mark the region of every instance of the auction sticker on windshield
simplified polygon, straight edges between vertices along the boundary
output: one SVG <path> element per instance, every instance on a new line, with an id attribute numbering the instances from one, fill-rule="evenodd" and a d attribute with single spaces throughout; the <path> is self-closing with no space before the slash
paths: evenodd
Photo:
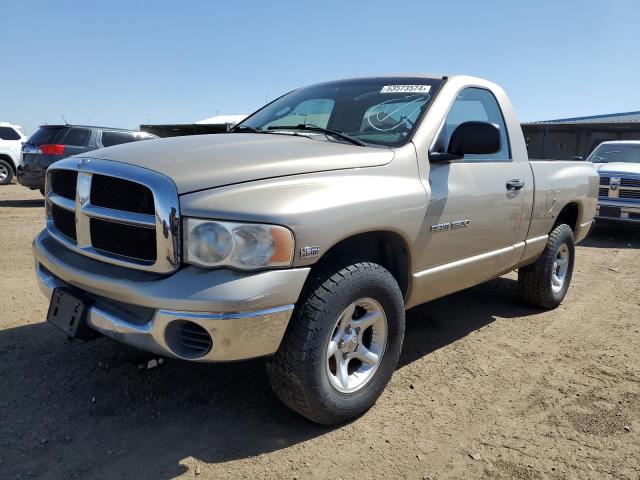
<path id="1" fill-rule="evenodd" d="M 388 85 L 383 87 L 380 93 L 429 93 L 431 86 L 429 85 Z"/>

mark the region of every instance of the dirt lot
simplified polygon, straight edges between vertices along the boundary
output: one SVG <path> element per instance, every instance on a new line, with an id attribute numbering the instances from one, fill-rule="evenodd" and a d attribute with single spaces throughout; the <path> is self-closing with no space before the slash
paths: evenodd
<path id="1" fill-rule="evenodd" d="M 339 428 L 320 428 L 289 412 L 272 396 L 260 360 L 227 365 L 196 365 L 171 359 L 148 371 L 146 365 L 151 356 L 102 338 L 90 343 L 71 342 L 43 321 L 47 306 L 36 285 L 29 243 L 43 223 L 41 194 L 13 185 L 0 188 L 0 293 L 0 478 L 221 478 L 482 478 L 557 479 L 640 478 L 640 229 L 614 227 L 599 228 L 578 249 L 574 280 L 565 303 L 555 311 L 541 312 L 518 303 L 514 274 L 409 311 L 405 347 L 397 372 L 377 405 L 365 416 Z"/>

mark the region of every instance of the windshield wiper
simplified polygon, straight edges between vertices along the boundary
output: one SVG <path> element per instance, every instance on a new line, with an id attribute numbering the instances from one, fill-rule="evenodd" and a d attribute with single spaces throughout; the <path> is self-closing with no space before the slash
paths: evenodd
<path id="1" fill-rule="evenodd" d="M 327 134 L 334 137 L 344 140 L 356 145 L 361 146 L 367 146 L 369 145 L 365 142 L 342 132 L 325 128 L 310 124 L 299 124 L 295 126 L 272 126 L 268 127 L 268 130 L 300 130 L 313 131 Z"/>
<path id="2" fill-rule="evenodd" d="M 237 125 L 233 127 L 226 133 L 231 133 L 242 132 L 243 130 L 247 130 L 253 133 L 268 133 L 266 132 L 261 130 L 247 125 Z"/>

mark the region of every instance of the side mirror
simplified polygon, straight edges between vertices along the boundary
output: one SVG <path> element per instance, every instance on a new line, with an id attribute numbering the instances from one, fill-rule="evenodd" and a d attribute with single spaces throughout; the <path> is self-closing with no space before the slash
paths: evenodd
<path id="1" fill-rule="evenodd" d="M 501 146 L 500 130 L 498 126 L 489 122 L 469 121 L 461 124 L 455 129 L 449 142 L 447 152 L 431 152 L 429 155 L 430 160 L 434 162 L 440 162 L 460 160 L 467 154 L 490 154 L 498 152 Z"/>
<path id="2" fill-rule="evenodd" d="M 582 161 L 584 160 L 582 156 L 573 156 L 572 155 L 571 160 L 576 161 Z"/>

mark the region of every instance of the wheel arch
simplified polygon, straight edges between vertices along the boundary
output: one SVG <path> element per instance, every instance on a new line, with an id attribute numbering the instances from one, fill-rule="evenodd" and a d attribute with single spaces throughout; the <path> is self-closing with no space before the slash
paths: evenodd
<path id="1" fill-rule="evenodd" d="M 0 154 L 0 160 L 4 160 L 7 161 L 12 168 L 13 170 L 13 174 L 16 175 L 17 171 L 17 164 L 11 156 L 7 154 Z"/>
<path id="2" fill-rule="evenodd" d="M 397 281 L 403 296 L 406 298 L 410 285 L 410 268 L 411 262 L 409 246 L 400 234 L 387 230 L 377 230 L 352 235 L 341 240 L 330 247 L 318 260 L 312 267 L 312 270 L 332 258 L 343 257 L 354 259 L 358 261 L 368 261 L 379 264 L 390 272 Z"/>
<path id="3" fill-rule="evenodd" d="M 553 225 L 550 231 L 553 231 L 558 225 L 563 224 L 567 224 L 575 233 L 579 226 L 579 222 L 581 214 L 581 208 L 578 202 L 570 202 L 562 208 L 557 216 Z"/>

